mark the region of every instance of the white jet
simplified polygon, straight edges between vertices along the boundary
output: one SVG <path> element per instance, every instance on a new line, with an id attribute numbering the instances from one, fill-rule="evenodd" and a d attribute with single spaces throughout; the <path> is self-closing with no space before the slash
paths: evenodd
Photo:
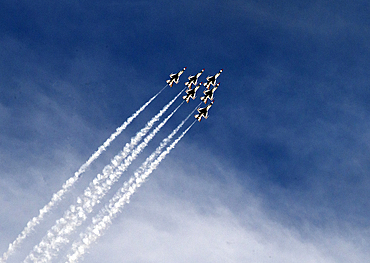
<path id="1" fill-rule="evenodd" d="M 211 85 L 215 86 L 216 85 L 216 81 L 218 77 L 219 77 L 223 70 L 222 68 L 220 71 L 213 76 L 209 76 L 205 79 L 207 79 L 207 81 L 208 82 L 204 83 L 204 86 L 208 89 L 210 88 L 210 84 Z"/>
<path id="2" fill-rule="evenodd" d="M 213 100 L 210 104 L 203 108 L 199 108 L 196 110 L 200 113 L 196 115 L 195 116 L 195 117 L 200 123 L 202 115 L 206 120 L 208 117 L 208 112 L 210 108 L 213 104 Z"/>
<path id="3" fill-rule="evenodd" d="M 193 88 L 194 89 L 189 89 L 185 91 L 188 94 L 185 96 L 183 96 L 183 99 L 188 103 L 191 97 L 193 100 L 197 97 L 195 96 L 197 91 L 200 87 L 202 84 L 201 82 L 200 84 Z"/>
<path id="4" fill-rule="evenodd" d="M 170 78 L 171 79 L 167 80 L 166 81 L 171 88 L 174 82 L 177 84 L 178 84 L 179 80 L 179 78 L 183 73 L 186 69 L 186 68 L 187 67 L 183 68 L 184 69 L 175 74 L 170 74 L 170 76 L 169 74 Z"/>
<path id="5" fill-rule="evenodd" d="M 211 89 L 207 89 L 203 92 L 205 96 L 201 97 L 200 99 L 206 104 L 208 99 L 210 99 L 212 102 L 214 99 L 214 93 L 217 89 L 219 87 L 220 83 L 219 82 L 216 86 Z"/>
<path id="6" fill-rule="evenodd" d="M 202 69 L 202 71 L 193 76 L 189 76 L 188 79 L 189 81 L 184 84 L 190 89 L 192 84 L 195 86 L 197 85 L 198 78 L 199 78 L 202 73 L 203 73 L 205 69 Z"/>

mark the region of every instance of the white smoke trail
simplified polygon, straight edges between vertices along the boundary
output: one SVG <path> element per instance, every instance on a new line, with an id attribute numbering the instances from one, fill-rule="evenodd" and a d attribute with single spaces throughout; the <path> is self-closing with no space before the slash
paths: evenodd
<path id="1" fill-rule="evenodd" d="M 107 165 L 103 170 L 103 175 L 99 174 L 87 188 L 82 196 L 77 198 L 77 205 L 71 205 L 70 209 L 65 213 L 63 218 L 59 219 L 38 245 L 34 247 L 33 252 L 30 253 L 24 261 L 28 263 L 30 259 L 35 262 L 47 262 L 58 253 L 59 247 L 68 242 L 67 237 L 80 225 L 86 220 L 86 213 L 91 213 L 93 208 L 99 201 L 109 190 L 114 183 L 119 179 L 121 175 L 128 167 L 131 163 L 141 152 L 145 148 L 149 142 L 159 131 L 179 108 L 183 103 L 183 102 L 164 120 L 144 140 L 133 152 L 132 149 L 158 120 L 182 93 L 182 91 L 172 100 L 155 116 L 147 124 L 136 136 L 131 139 L 131 143 L 127 143 L 123 151 L 112 159 L 112 165 Z M 118 167 L 116 166 L 131 152 L 131 155 Z"/>
<path id="2" fill-rule="evenodd" d="M 61 201 L 63 197 L 71 188 L 91 164 L 94 161 L 103 153 L 110 144 L 138 115 L 167 87 L 167 85 L 163 88 L 147 102 L 130 117 L 119 127 L 116 130 L 98 149 L 79 169 L 79 170 L 75 172 L 74 176 L 70 178 L 63 184 L 62 188 L 57 193 L 53 194 L 51 201 L 40 210 L 38 216 L 31 219 L 23 230 L 13 242 L 9 244 L 8 251 L 4 252 L 2 257 L 0 260 L 1 263 L 6 262 L 10 255 L 14 253 L 19 246 L 27 237 L 32 231 L 44 218 L 46 214 L 50 212 L 53 207 Z"/>
<path id="3" fill-rule="evenodd" d="M 184 124 L 189 118 L 192 115 L 196 108 L 175 128 L 167 138 L 163 139 L 159 146 L 156 149 L 145 161 L 135 172 L 134 175 L 128 181 L 124 183 L 124 187 L 120 188 L 122 189 L 116 193 L 114 197 L 110 200 L 108 205 L 109 209 L 105 208 L 104 208 L 100 211 L 98 215 L 93 218 L 93 224 L 98 221 L 102 219 L 101 218 L 105 216 L 105 212 L 113 208 L 115 203 L 120 199 L 122 194 L 126 191 L 128 186 L 133 183 L 136 178 L 137 178 L 147 170 L 155 159 L 162 153 L 162 151 L 182 127 Z"/>
<path id="4" fill-rule="evenodd" d="M 93 220 L 92 224 L 88 227 L 84 234 L 80 234 L 80 241 L 73 243 L 71 251 L 67 257 L 67 262 L 78 262 L 79 258 L 84 255 L 94 241 L 95 242 L 103 233 L 103 231 L 111 225 L 113 220 L 122 209 L 125 203 L 128 203 L 131 196 L 136 190 L 157 167 L 159 164 L 176 145 L 194 124 L 196 120 L 164 151 L 161 153 L 162 150 L 171 139 L 182 126 L 192 113 L 164 140 L 163 140 L 161 144 L 147 159 L 129 180 L 130 181 L 124 183 L 124 185 L 109 202 L 109 205 L 106 205 Z M 156 156 L 160 155 L 157 159 L 153 161 Z"/>

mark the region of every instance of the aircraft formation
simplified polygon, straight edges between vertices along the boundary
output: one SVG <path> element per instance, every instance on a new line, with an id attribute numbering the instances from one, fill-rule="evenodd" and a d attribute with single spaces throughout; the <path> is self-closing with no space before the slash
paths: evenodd
<path id="1" fill-rule="evenodd" d="M 196 93 L 201 86 L 204 85 L 205 89 L 203 92 L 204 96 L 200 97 L 201 101 L 207 104 L 208 99 L 210 100 L 210 104 L 205 107 L 197 109 L 198 113 L 194 117 L 200 122 L 203 116 L 206 120 L 208 117 L 208 112 L 214 102 L 214 93 L 217 89 L 221 83 L 216 83 L 217 79 L 220 75 L 223 70 L 222 68 L 219 72 L 212 76 L 209 76 L 206 78 L 207 82 L 203 83 L 201 82 L 197 85 L 199 77 L 202 75 L 205 69 L 203 69 L 195 75 L 188 76 L 188 80 L 185 84 L 188 88 L 185 92 L 188 94 L 182 97 L 188 103 L 191 97 L 194 101 L 196 97 Z M 166 81 L 169 86 L 172 87 L 173 83 L 179 84 L 179 79 L 186 69 L 186 67 L 182 69 L 182 70 L 175 74 L 170 74 L 170 79 Z M 192 85 L 194 86 L 192 89 Z"/>

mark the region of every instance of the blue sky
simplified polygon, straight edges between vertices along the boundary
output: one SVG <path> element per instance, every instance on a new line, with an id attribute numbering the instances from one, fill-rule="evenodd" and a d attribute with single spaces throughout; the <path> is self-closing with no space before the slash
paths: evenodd
<path id="1" fill-rule="evenodd" d="M 183 88 L 186 78 L 205 68 L 200 81 L 224 68 L 209 119 L 195 125 L 134 196 L 111 227 L 85 258 L 85 262 L 171 262 L 362 262 L 369 257 L 370 196 L 369 161 L 370 144 L 369 91 L 370 49 L 370 4 L 366 1 L 233 1 L 77 1 L 0 1 L 0 144 L 2 149 L 0 159 L 0 251 L 5 252 L 8 246 L 61 186 L 126 119 L 164 86 L 169 74 L 187 67 L 178 85 L 167 89 L 138 117 L 91 167 L 73 190 L 8 262 L 20 262 L 101 169 L 148 120 Z M 138 160 L 138 165 L 156 146 L 199 103 L 193 101 L 182 107 Z M 129 170 L 118 184 L 122 184 L 134 170 Z"/>

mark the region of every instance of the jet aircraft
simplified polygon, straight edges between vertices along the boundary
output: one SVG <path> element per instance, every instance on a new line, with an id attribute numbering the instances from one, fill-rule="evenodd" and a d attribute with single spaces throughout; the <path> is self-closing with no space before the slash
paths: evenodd
<path id="1" fill-rule="evenodd" d="M 210 89 L 207 89 L 203 92 L 205 96 L 201 97 L 200 99 L 206 104 L 208 99 L 210 99 L 212 102 L 214 98 L 214 93 L 219 86 L 220 84 L 219 82 L 216 86 L 209 90 Z"/>
<path id="2" fill-rule="evenodd" d="M 215 86 L 216 84 L 216 80 L 220 75 L 222 73 L 223 69 L 220 70 L 220 71 L 213 76 L 209 76 L 205 79 L 207 79 L 207 81 L 208 82 L 204 83 L 204 86 L 208 89 L 210 88 L 210 84 L 211 85 Z"/>
<path id="3" fill-rule="evenodd" d="M 184 84 L 190 89 L 192 84 L 194 84 L 194 86 L 197 85 L 197 81 L 199 77 L 204 71 L 206 69 L 202 69 L 202 71 L 193 76 L 189 76 L 188 79 L 189 81 Z"/>
<path id="4" fill-rule="evenodd" d="M 177 84 L 178 84 L 179 80 L 179 78 L 183 73 L 186 69 L 186 68 L 187 67 L 183 68 L 184 69 L 175 74 L 170 74 L 170 78 L 171 79 L 167 80 L 166 81 L 171 88 L 174 82 Z"/>
<path id="5" fill-rule="evenodd" d="M 196 115 L 195 116 L 195 117 L 200 123 L 202 115 L 206 120 L 208 117 L 208 112 L 210 108 L 213 104 L 213 100 L 210 104 L 203 108 L 199 108 L 196 110 L 200 113 Z"/>
<path id="6" fill-rule="evenodd" d="M 187 95 L 182 97 L 184 98 L 183 99 L 188 103 L 191 97 L 193 100 L 197 97 L 195 96 L 197 91 L 200 87 L 202 85 L 202 81 L 200 84 L 196 86 L 192 89 L 190 89 L 186 90 Z"/>

